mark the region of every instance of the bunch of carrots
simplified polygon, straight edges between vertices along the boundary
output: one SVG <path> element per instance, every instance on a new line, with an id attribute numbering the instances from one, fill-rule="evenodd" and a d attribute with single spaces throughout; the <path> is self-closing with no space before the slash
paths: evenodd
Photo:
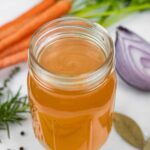
<path id="1" fill-rule="evenodd" d="M 43 0 L 43 1 L 31 9 L 14 20 L 0 27 L 0 68 L 2 68 L 25 61 L 27 60 L 27 56 L 30 40 L 33 33 L 41 26 L 47 22 L 60 17 L 68 13 L 71 8 L 71 0 L 58 0 L 60 1 L 54 0 Z"/>

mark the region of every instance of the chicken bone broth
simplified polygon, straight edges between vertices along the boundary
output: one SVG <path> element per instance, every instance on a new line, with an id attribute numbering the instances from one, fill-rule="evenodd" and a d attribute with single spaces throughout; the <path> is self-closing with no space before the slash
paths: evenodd
<path id="1" fill-rule="evenodd" d="M 86 73 L 92 72 L 98 69 L 103 64 L 105 60 L 105 56 L 101 48 L 93 43 L 87 40 L 82 39 L 78 38 L 65 38 L 67 39 L 62 39 L 58 40 L 44 48 L 41 53 L 39 57 L 39 62 L 43 68 L 47 69 L 46 70 L 55 74 L 63 75 L 68 76 L 75 76 Z"/>
<path id="2" fill-rule="evenodd" d="M 112 115 L 114 104 L 114 100 L 116 88 L 116 80 L 115 73 L 113 69 L 113 61 L 109 63 L 112 66 L 106 66 L 108 57 L 103 48 L 101 48 L 100 44 L 90 39 L 79 36 L 67 37 L 65 36 L 47 43 L 41 48 L 35 59 L 42 71 L 38 75 L 36 71 L 29 72 L 28 79 L 28 93 L 30 102 L 30 106 L 32 114 L 33 126 L 36 136 L 46 149 L 51 150 L 99 150 L 106 140 L 110 131 L 112 124 Z M 105 65 L 105 70 L 103 70 L 103 77 L 99 76 L 99 71 L 100 73 Z M 49 75 L 44 78 L 45 72 Z"/>

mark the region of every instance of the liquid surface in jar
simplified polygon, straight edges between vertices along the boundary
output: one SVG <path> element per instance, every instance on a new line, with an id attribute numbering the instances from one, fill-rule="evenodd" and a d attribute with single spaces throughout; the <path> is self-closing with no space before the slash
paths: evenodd
<path id="1" fill-rule="evenodd" d="M 40 84 L 33 76 L 29 74 L 28 79 L 28 89 L 31 108 L 33 124 L 34 130 L 36 135 L 40 142 L 44 144 L 45 148 L 49 150 L 98 150 L 102 146 L 109 134 L 112 124 L 112 115 L 114 103 L 114 99 L 116 87 L 116 81 L 114 71 L 106 77 L 105 84 L 102 84 L 96 88 L 92 89 L 89 91 L 78 91 L 52 90 L 47 88 Z M 67 39 L 69 38 L 56 41 L 45 47 L 42 52 L 39 56 L 38 60 L 41 66 L 49 72 L 56 74 L 68 76 L 77 76 L 81 74 L 92 72 L 96 70 L 103 65 L 105 60 L 105 56 L 101 48 L 94 44 L 86 40 L 74 38 Z"/>
<path id="2" fill-rule="evenodd" d="M 70 76 L 76 76 L 81 74 L 88 73 L 92 72 L 98 69 L 103 64 L 105 60 L 105 56 L 101 48 L 99 47 L 95 44 L 86 40 L 81 39 L 77 38 L 66 38 L 64 39 L 58 40 L 54 43 L 46 47 L 42 50 L 42 52 L 39 57 L 39 61 L 42 66 L 48 71 L 52 73 L 61 75 Z"/>

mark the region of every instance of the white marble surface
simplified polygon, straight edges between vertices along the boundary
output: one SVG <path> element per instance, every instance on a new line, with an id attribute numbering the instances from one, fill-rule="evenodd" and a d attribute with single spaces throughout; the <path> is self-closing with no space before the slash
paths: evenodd
<path id="1" fill-rule="evenodd" d="M 130 116 L 134 118 L 138 122 L 142 129 L 144 133 L 146 138 L 150 137 L 150 93 L 146 93 L 138 91 L 130 87 L 122 81 L 123 80 L 118 79 L 118 84 L 115 110 L 121 112 Z M 19 150 L 19 146 L 24 146 L 26 150 L 44 150 L 37 141 L 34 136 L 31 124 L 31 120 L 30 115 L 28 121 L 22 122 L 22 126 L 16 125 L 11 126 L 11 139 L 9 140 L 6 135 L 5 131 L 0 131 L 0 139 L 3 141 L 0 144 L 0 150 L 7 150 L 7 148 L 11 148 L 11 150 Z M 145 12 L 140 14 L 138 13 L 131 16 L 125 19 L 117 24 L 113 26 L 108 29 L 113 38 L 115 37 L 115 27 L 119 24 L 123 25 L 135 31 L 149 41 L 150 41 L 150 12 Z M 0 0 L 0 25 L 1 25 L 14 18 L 18 15 L 25 11 L 40 1 L 41 0 Z M 103 146 L 102 150 L 136 150 L 136 149 L 125 143 L 116 133 L 113 129 L 106 144 Z M 26 95 L 26 84 L 27 68 L 27 64 L 20 64 L 21 68 L 22 68 L 21 72 L 17 75 L 11 83 L 11 86 L 14 91 L 18 90 L 19 85 L 22 85 L 22 93 Z M 0 83 L 7 76 L 11 68 L 11 67 L 0 71 Z M 27 134 L 25 137 L 21 137 L 19 134 L 21 130 L 25 130 Z"/>

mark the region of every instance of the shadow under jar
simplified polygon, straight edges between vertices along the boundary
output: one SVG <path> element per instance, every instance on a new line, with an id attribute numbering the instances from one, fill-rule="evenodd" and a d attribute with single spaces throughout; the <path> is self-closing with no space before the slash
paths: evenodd
<path id="1" fill-rule="evenodd" d="M 28 93 L 30 102 L 30 106 L 32 114 L 33 127 L 37 138 L 44 146 L 47 150 L 98 150 L 104 143 L 110 131 L 112 124 L 112 117 L 116 87 L 116 78 L 114 68 L 114 50 L 111 38 L 109 36 L 104 28 L 99 25 L 80 18 L 64 18 L 58 19 L 47 24 L 39 29 L 34 35 L 31 42 L 29 52 L 29 57 L 28 61 L 29 65 L 28 84 Z"/>

